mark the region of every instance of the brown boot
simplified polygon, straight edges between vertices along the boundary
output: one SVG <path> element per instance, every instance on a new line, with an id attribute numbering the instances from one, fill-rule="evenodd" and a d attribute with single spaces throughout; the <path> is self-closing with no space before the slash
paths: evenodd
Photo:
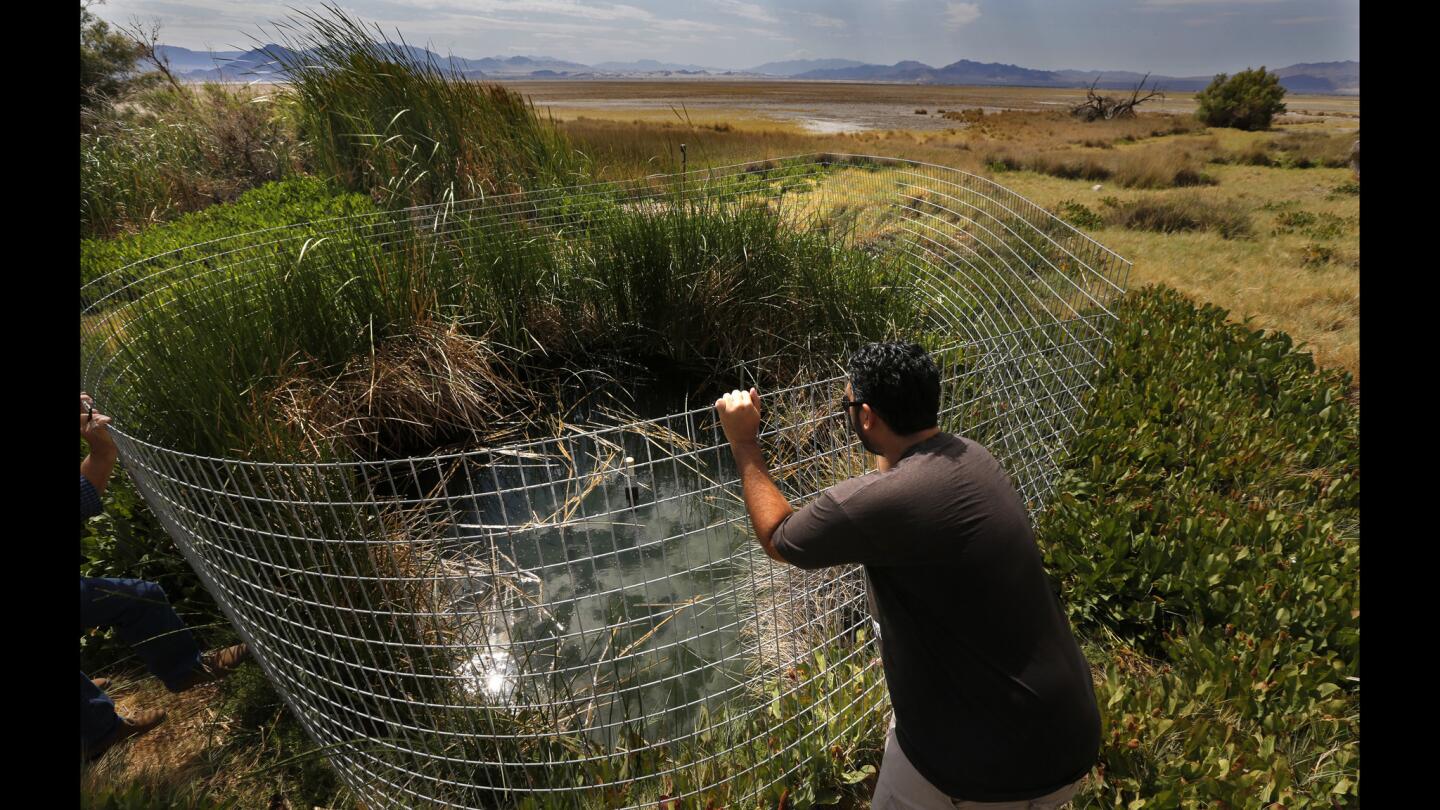
<path id="1" fill-rule="evenodd" d="M 126 739 L 145 733 L 162 723 L 166 718 L 166 714 L 162 709 L 144 710 L 130 715 L 117 715 L 119 721 L 114 730 L 85 753 L 86 760 L 96 760 L 112 747 Z"/>
<path id="2" fill-rule="evenodd" d="M 98 689 L 102 691 L 106 691 L 112 683 L 108 678 L 96 678 L 91 680 L 92 684 Z"/>
<path id="3" fill-rule="evenodd" d="M 202 654 L 201 667 L 190 674 L 185 681 L 170 691 L 181 692 L 197 686 L 221 680 L 237 667 L 248 655 L 248 649 L 243 643 Z"/>

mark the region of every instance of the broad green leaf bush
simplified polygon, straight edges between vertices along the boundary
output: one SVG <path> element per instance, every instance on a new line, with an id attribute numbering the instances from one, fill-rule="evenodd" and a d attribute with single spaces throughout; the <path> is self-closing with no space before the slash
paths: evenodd
<path id="1" fill-rule="evenodd" d="M 213 206 L 141 232 L 113 239 L 81 239 L 81 286 L 145 259 L 164 256 L 146 265 L 146 269 L 175 266 L 212 254 L 216 249 L 203 243 L 261 230 L 371 212 L 375 210 L 373 203 L 363 195 L 338 193 L 322 179 L 308 176 L 269 183 L 246 192 L 233 203 Z M 101 288 L 86 292 L 92 300 L 133 280 L 133 274 L 125 273 L 107 279 Z"/>
<path id="2" fill-rule="evenodd" d="M 1227 322 L 1224 309 L 1196 305 L 1172 290 L 1151 287 L 1126 297 L 1114 348 L 1049 509 L 1038 519 L 1049 566 L 1065 585 L 1064 600 L 1080 634 L 1102 644 L 1104 674 L 1096 679 L 1104 723 L 1102 761 L 1087 801 L 1111 807 L 1144 797 L 1148 807 L 1358 806 L 1359 762 L 1359 411 L 1348 398 L 1348 374 L 1316 370 L 1309 355 L 1297 351 L 1289 337 Z"/>

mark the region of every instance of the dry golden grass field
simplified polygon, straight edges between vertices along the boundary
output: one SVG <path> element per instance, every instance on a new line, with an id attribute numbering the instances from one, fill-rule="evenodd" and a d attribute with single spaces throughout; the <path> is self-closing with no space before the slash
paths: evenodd
<path id="1" fill-rule="evenodd" d="M 1359 383 L 1359 193 L 1347 156 L 1360 127 L 1358 96 L 1288 96 L 1286 113 L 1268 133 L 1204 128 L 1193 118 L 1194 94 L 1171 94 L 1143 106 L 1135 119 L 1084 123 L 1067 114 L 1068 105 L 1084 98 L 1084 90 L 776 81 L 665 80 L 661 81 L 536 81 L 508 83 L 556 120 L 578 145 L 616 177 L 678 169 L 679 143 L 687 144 L 691 167 L 822 151 L 907 157 L 982 173 L 1064 216 L 1134 263 L 1131 287 L 1160 282 L 1230 310 L 1232 317 L 1262 328 L 1283 330 L 1310 349 L 1320 365 L 1346 368 Z"/>

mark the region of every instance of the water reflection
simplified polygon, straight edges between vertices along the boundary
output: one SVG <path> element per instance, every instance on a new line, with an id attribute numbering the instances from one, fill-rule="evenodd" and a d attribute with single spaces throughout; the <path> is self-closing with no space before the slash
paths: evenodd
<path id="1" fill-rule="evenodd" d="M 639 437 L 618 449 L 569 443 L 555 458 L 532 458 L 472 467 L 450 484 L 450 497 L 462 496 L 467 510 L 444 554 L 449 568 L 466 572 L 452 580 L 459 636 L 466 648 L 456 665 L 464 694 L 482 705 L 539 709 L 559 726 L 580 729 L 608 746 L 622 730 L 672 738 L 689 730 L 702 709 L 712 714 L 738 695 L 744 677 L 743 634 L 747 616 L 754 618 L 756 555 L 741 501 L 717 484 L 735 475 L 729 458 L 712 447 L 698 455 L 663 455 Z"/>

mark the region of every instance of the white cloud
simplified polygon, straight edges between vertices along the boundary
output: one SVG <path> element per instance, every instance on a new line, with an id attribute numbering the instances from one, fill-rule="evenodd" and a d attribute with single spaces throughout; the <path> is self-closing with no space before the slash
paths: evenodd
<path id="1" fill-rule="evenodd" d="M 796 12 L 796 16 L 809 25 L 818 28 L 826 28 L 839 29 L 848 27 L 848 22 L 843 19 L 819 13 L 809 12 Z"/>
<path id="2" fill-rule="evenodd" d="M 981 16 L 980 8 L 978 3 L 950 2 L 947 6 L 944 20 L 946 27 L 952 30 L 956 30 L 973 22 Z"/>
<path id="3" fill-rule="evenodd" d="M 711 23 L 682 19 L 662 19 L 649 22 L 651 28 L 658 30 L 679 33 L 683 32 L 696 33 L 718 33 L 730 31 L 729 27 Z"/>
<path id="4" fill-rule="evenodd" d="M 1219 24 L 1229 17 L 1239 16 L 1241 12 L 1227 11 L 1225 12 L 1218 12 L 1210 16 L 1206 17 L 1188 19 L 1184 20 L 1184 24 L 1190 27 L 1195 27 Z"/>
<path id="5" fill-rule="evenodd" d="M 1247 6 L 1272 4 L 1282 2 L 1286 2 L 1290 0 L 1140 0 L 1140 6 L 1148 8 L 1173 8 L 1185 6 Z"/>
<path id="6" fill-rule="evenodd" d="M 442 11 L 458 14 L 488 13 L 509 15 L 570 17 L 598 21 L 643 20 L 654 19 L 654 15 L 646 10 L 632 5 L 607 3 L 584 3 L 577 0 L 467 0 L 461 4 L 450 0 L 390 0 L 390 5 L 412 8 L 427 11 Z"/>
<path id="7" fill-rule="evenodd" d="M 1305 17 L 1301 17 L 1285 18 L 1275 19 L 1271 21 L 1273 24 L 1284 25 L 1303 25 L 1335 21 L 1338 18 L 1325 16 L 1311 16 Z"/>
<path id="8" fill-rule="evenodd" d="M 712 4 L 724 12 L 732 15 L 737 16 L 757 22 L 769 24 L 779 24 L 780 20 L 763 7 L 754 3 L 749 3 L 738 0 L 711 0 Z"/>

